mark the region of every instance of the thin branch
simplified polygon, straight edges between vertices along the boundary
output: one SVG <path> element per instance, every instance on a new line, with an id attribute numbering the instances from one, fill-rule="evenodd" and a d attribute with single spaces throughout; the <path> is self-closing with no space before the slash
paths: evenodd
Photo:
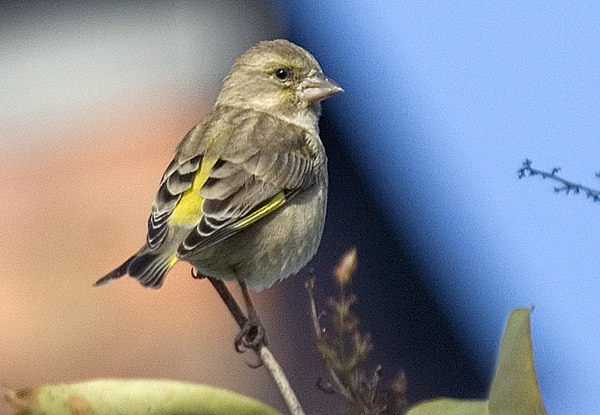
<path id="1" fill-rule="evenodd" d="M 305 414 L 285 374 L 269 349 L 265 346 L 260 344 L 257 352 L 261 360 L 272 376 L 286 404 L 292 415 L 305 415 Z"/>
<path id="2" fill-rule="evenodd" d="M 595 203 L 600 201 L 600 191 L 588 187 L 580 184 L 574 183 L 556 175 L 560 170 L 560 168 L 556 167 L 551 170 L 551 172 L 546 172 L 532 168 L 531 166 L 532 162 L 527 158 L 523 163 L 522 167 L 518 171 L 518 178 L 520 179 L 524 177 L 535 176 L 540 176 L 544 179 L 550 179 L 561 184 L 560 186 L 553 187 L 556 193 L 564 192 L 568 194 L 572 191 L 574 194 L 585 193 L 587 197 L 592 199 Z M 600 177 L 600 173 L 596 173 L 596 177 Z"/>
<path id="3" fill-rule="evenodd" d="M 314 296 L 314 292 L 315 278 L 313 277 L 305 283 L 305 287 L 309 294 L 310 308 L 310 314 L 314 329 L 317 342 L 323 341 L 323 335 L 324 331 L 320 325 L 320 316 L 317 312 Z M 329 368 L 329 373 L 334 385 L 328 385 L 329 392 L 334 391 L 338 393 L 348 400 L 351 400 L 352 398 L 348 390 L 344 386 L 334 370 Z"/>
<path id="4" fill-rule="evenodd" d="M 305 415 L 303 410 L 285 374 L 269 349 L 261 342 L 254 347 L 253 349 L 273 378 L 289 410 L 292 415 Z M 208 278 L 220 296 L 238 325 L 242 329 L 246 326 L 248 320 L 237 303 L 237 302 L 223 282 L 219 280 Z"/>

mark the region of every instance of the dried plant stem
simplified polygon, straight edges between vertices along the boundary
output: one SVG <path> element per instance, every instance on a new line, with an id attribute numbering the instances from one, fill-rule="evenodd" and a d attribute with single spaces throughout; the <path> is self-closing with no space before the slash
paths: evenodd
<path id="1" fill-rule="evenodd" d="M 381 366 L 370 372 L 366 367 L 368 356 L 373 347 L 369 334 L 359 331 L 359 321 L 351 309 L 357 297 L 348 290 L 358 263 L 356 248 L 346 252 L 334 270 L 335 281 L 339 291 L 335 298 L 329 298 L 329 305 L 332 315 L 322 324 L 321 318 L 325 315 L 317 310 L 314 294 L 315 279 L 308 280 L 305 286 L 310 300 L 309 311 L 315 333 L 317 351 L 329 373 L 329 382 L 323 382 L 320 378 L 318 385 L 323 391 L 341 395 L 346 401 L 346 413 L 356 415 L 405 415 L 407 411 L 406 390 L 406 379 L 402 373 L 393 381 L 383 397 L 380 393 L 382 389 Z M 326 332 L 327 321 L 330 321 L 331 330 Z"/>
<path id="2" fill-rule="evenodd" d="M 289 410 L 292 415 L 305 415 L 305 414 L 285 374 L 269 349 L 262 343 L 260 343 L 253 349 L 273 378 Z M 245 326 L 248 320 L 226 286 L 222 281 L 208 278 L 221 297 L 227 307 L 241 330 Z"/>
<path id="3" fill-rule="evenodd" d="M 315 279 L 311 278 L 310 280 L 306 282 L 305 286 L 309 294 L 310 308 L 310 314 L 314 329 L 317 342 L 322 340 L 323 330 L 320 325 L 320 317 L 317 311 L 315 302 L 314 297 L 314 289 Z M 332 381 L 334 384 L 334 390 L 345 398 L 351 400 L 352 398 L 346 387 L 344 386 L 334 370 L 329 368 L 329 373 Z"/>

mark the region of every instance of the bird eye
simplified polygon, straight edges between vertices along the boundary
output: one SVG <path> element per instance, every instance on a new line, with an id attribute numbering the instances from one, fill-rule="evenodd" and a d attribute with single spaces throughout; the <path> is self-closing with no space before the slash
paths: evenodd
<path id="1" fill-rule="evenodd" d="M 275 75 L 278 79 L 283 80 L 287 79 L 289 76 L 289 71 L 283 68 L 280 68 L 275 71 Z"/>

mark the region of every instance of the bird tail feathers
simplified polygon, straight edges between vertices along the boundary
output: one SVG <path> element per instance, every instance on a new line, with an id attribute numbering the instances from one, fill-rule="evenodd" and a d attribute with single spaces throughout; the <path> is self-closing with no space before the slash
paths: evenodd
<path id="1" fill-rule="evenodd" d="M 168 272 L 178 261 L 176 254 L 167 253 L 159 254 L 137 253 L 130 258 L 117 268 L 97 281 L 93 286 L 100 286 L 108 283 L 125 275 L 128 275 L 137 279 L 140 284 L 146 287 L 156 289 L 161 287 Z"/>

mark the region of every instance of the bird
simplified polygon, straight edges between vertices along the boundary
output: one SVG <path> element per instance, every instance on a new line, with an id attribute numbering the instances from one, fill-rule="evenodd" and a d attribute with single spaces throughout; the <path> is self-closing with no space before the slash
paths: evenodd
<path id="1" fill-rule="evenodd" d="M 121 265 L 97 281 L 94 285 L 100 286 L 127 275 L 136 279 L 143 286 L 156 289 L 161 287 L 170 269 L 181 260 L 190 263 L 199 275 L 224 282 L 235 281 L 245 290 L 267 288 L 275 282 L 298 272 L 314 256 L 320 243 L 325 220 L 328 186 L 327 157 L 319 133 L 320 101 L 344 91 L 341 87 L 325 75 L 317 60 L 305 49 L 283 38 L 258 43 L 240 56 L 223 82 L 219 95 L 207 116 L 187 133 L 177 146 L 174 156 L 163 175 L 152 205 L 145 245 Z"/>

